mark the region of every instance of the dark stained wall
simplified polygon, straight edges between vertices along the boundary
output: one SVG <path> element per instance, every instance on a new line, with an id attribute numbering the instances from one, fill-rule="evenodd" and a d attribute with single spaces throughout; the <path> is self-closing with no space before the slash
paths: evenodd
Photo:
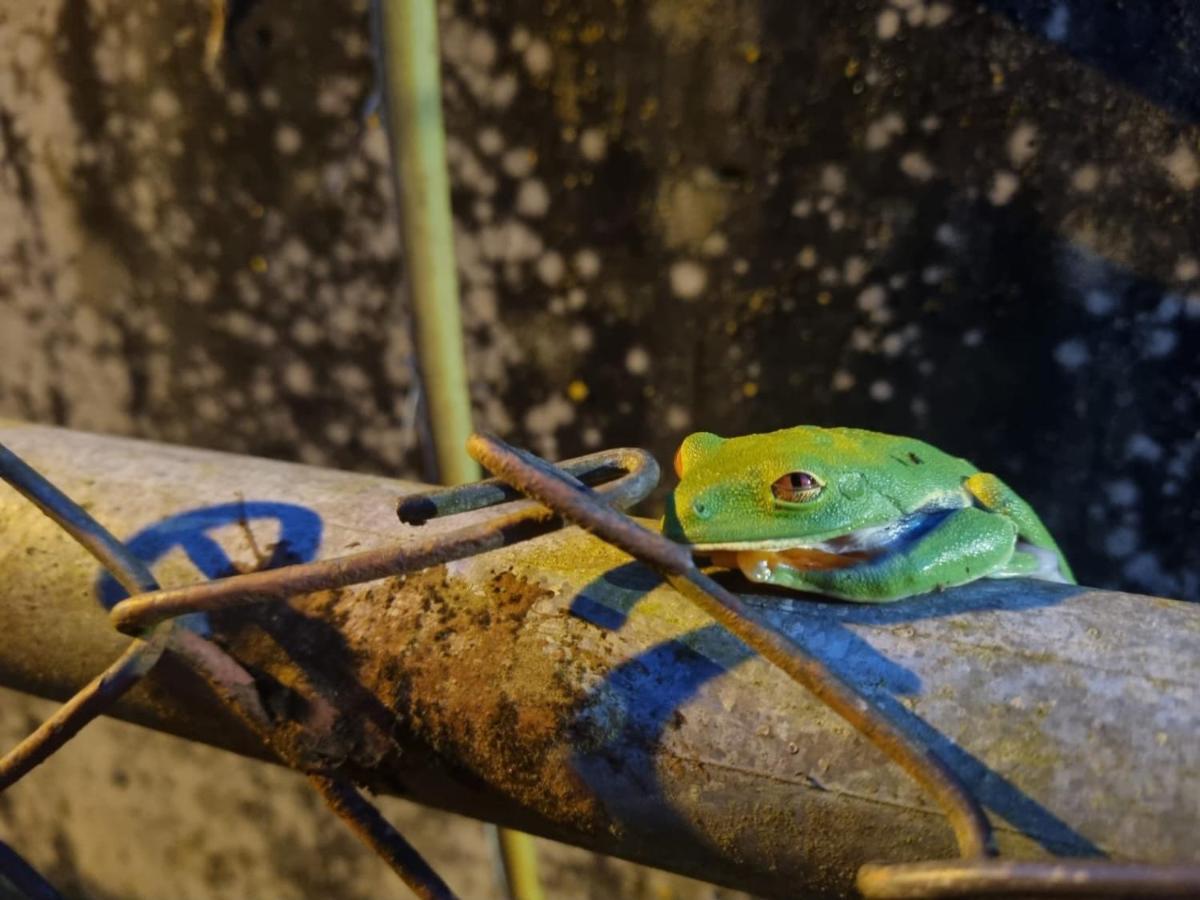
<path id="1" fill-rule="evenodd" d="M 650 446 L 665 463 L 690 429 L 737 433 L 806 423 L 855 425 L 916 435 L 1001 474 L 1041 510 L 1086 582 L 1200 600 L 1200 4 L 1185 0 L 1146 3 L 924 0 L 522 0 L 443 3 L 445 90 L 469 363 L 477 422 L 552 457 L 620 443 Z M 0 415 L 344 467 L 420 476 L 420 414 L 383 131 L 364 113 L 374 84 L 366 2 L 236 2 L 231 52 L 212 75 L 203 68 L 208 2 L 49 0 L 0 8 Z M 161 896 L 163 883 L 205 894 L 379 896 L 395 884 L 286 773 L 104 722 L 2 800 L 0 829 L 72 896 Z M 550 888 L 577 896 L 726 896 L 541 843 Z M 411 836 L 472 897 L 493 890 L 486 842 L 477 827 L 391 806 Z M 5 747 L 27 732 L 49 706 L 12 696 L 0 705 Z M 130 845 L 148 848 L 134 878 L 126 861 Z"/>
<path id="2" fill-rule="evenodd" d="M 444 5 L 445 88 L 470 368 L 478 422 L 553 456 L 621 442 L 649 445 L 665 460 L 689 429 L 743 432 L 812 421 L 912 433 L 998 472 L 1042 510 L 1087 582 L 1200 599 L 1196 465 L 1200 441 L 1200 8 L 1183 0 L 1143 6 L 1065 2 L 567 2 L 459 3 Z M 418 407 L 406 314 L 395 289 L 402 274 L 382 130 L 363 113 L 374 82 L 366 5 L 260 2 L 235 24 L 232 53 L 212 76 L 202 69 L 205 4 L 38 4 L 5 12 L 0 102 L 0 412 L 51 422 L 357 468 L 419 474 Z"/>

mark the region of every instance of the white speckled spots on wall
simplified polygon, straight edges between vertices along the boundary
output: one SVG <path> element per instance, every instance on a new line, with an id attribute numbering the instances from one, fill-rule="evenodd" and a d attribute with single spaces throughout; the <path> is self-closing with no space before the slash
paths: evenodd
<path id="1" fill-rule="evenodd" d="M 1174 184 L 1186 191 L 1194 190 L 1200 182 L 1200 161 L 1197 157 L 1197 146 L 1186 140 L 1180 140 L 1171 151 L 1161 159 L 1161 165 Z"/>
<path id="2" fill-rule="evenodd" d="M 937 171 L 933 163 L 922 153 L 918 151 L 910 151 L 902 156 L 899 161 L 900 170 L 909 177 L 920 182 L 928 181 L 934 177 Z"/>
<path id="3" fill-rule="evenodd" d="M 774 2 L 504 5 L 458 1 L 441 3 L 448 143 L 472 398 L 478 423 L 554 456 L 615 443 L 647 443 L 665 460 L 685 429 L 753 430 L 808 420 L 910 431 L 1003 470 L 1067 538 L 1089 577 L 1152 591 L 1195 590 L 1185 497 L 1196 487 L 1184 464 L 1195 437 L 1177 424 L 1194 420 L 1200 269 L 1196 246 L 1200 146 L 1193 107 L 1165 102 L 1138 78 L 1180 76 L 1177 45 L 1196 40 L 1190 5 L 1164 0 L 1173 42 L 1146 48 L 1147 71 L 1119 71 L 1095 55 L 1095 21 L 1076 3 L 1047 2 L 1026 13 L 923 0 L 884 0 L 826 8 Z M 14 63 L 0 78 L 0 411 L 49 421 L 394 473 L 417 473 L 418 406 L 384 131 L 362 115 L 373 79 L 364 0 L 289 19 L 261 3 L 239 33 L 240 60 L 209 77 L 201 69 L 204 10 L 163 4 L 154 14 L 93 2 L 91 16 L 65 17 L 63 3 L 14 5 L 0 29 Z M 1077 495 L 1112 470 L 1135 489 L 1098 496 L 1096 511 L 1079 516 Z M 1153 38 L 1150 20 L 1127 34 Z M 1142 15 L 1131 4 L 1104 15 Z"/>
<path id="4" fill-rule="evenodd" d="M 702 264 L 694 260 L 681 260 L 672 264 L 669 271 L 671 289 L 675 296 L 685 300 L 696 300 L 703 292 L 707 283 L 707 273 Z"/>

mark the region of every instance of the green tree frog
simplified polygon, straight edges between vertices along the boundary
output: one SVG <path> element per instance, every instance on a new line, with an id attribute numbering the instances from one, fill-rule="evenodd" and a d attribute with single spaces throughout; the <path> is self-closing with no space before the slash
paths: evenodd
<path id="1" fill-rule="evenodd" d="M 886 602 L 987 577 L 1025 576 L 1074 584 L 1070 565 L 1033 509 L 995 475 L 979 471 L 974 465 L 914 439 L 855 429 L 802 426 L 768 433 L 726 439 L 710 433 L 694 433 L 684 440 L 674 460 L 679 482 L 669 498 L 663 522 L 663 534 L 710 558 L 715 565 L 739 569 L 749 580 L 861 602 Z"/>

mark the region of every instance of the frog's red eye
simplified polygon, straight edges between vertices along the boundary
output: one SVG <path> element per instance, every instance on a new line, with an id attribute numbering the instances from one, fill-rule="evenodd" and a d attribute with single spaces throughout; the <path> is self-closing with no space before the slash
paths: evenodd
<path id="1" fill-rule="evenodd" d="M 673 463 L 673 468 L 677 477 L 682 478 L 683 476 L 683 468 L 682 447 L 680 447 L 674 456 Z"/>
<path id="2" fill-rule="evenodd" d="M 823 485 L 815 476 L 807 472 L 798 471 L 785 474 L 772 483 L 771 488 L 772 494 L 776 499 L 786 503 L 802 503 L 812 500 L 821 492 Z"/>

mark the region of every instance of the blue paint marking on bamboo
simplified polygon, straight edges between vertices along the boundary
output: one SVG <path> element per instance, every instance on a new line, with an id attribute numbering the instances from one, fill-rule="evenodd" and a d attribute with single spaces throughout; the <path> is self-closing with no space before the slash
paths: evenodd
<path id="1" fill-rule="evenodd" d="M 150 567 L 178 546 L 201 573 L 210 579 L 239 574 L 226 551 L 210 534 L 213 530 L 230 525 L 247 525 L 258 520 L 276 520 L 279 525 L 279 537 L 262 569 L 309 562 L 314 559 L 320 544 L 323 528 L 321 517 L 309 508 L 289 503 L 256 500 L 235 502 L 193 509 L 164 519 L 144 529 L 125 542 L 129 552 Z M 99 601 L 107 610 L 128 597 L 128 593 L 107 571 L 96 582 L 96 594 Z M 182 618 L 201 631 L 207 631 L 204 616 L 199 615 Z"/>

